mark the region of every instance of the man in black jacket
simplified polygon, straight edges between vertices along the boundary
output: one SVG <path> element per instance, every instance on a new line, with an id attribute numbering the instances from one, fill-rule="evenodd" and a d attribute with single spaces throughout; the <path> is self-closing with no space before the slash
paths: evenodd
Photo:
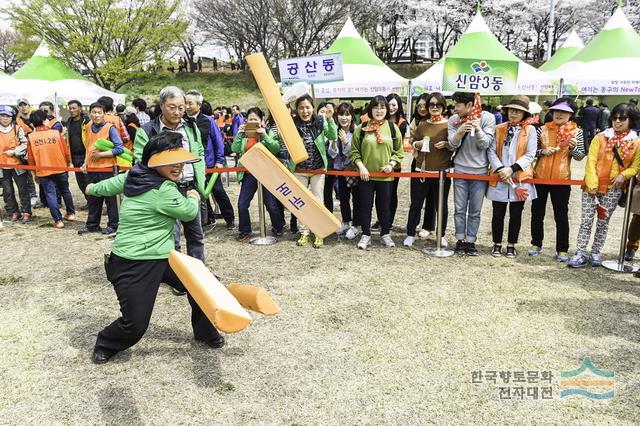
<path id="1" fill-rule="evenodd" d="M 82 111 L 82 105 L 80 101 L 76 100 L 70 100 L 67 106 L 70 116 L 66 124 L 68 135 L 68 140 L 72 161 L 74 167 L 81 167 L 84 163 L 86 154 L 86 150 L 83 138 L 83 127 L 90 120 Z M 88 183 L 87 174 L 75 172 L 75 177 L 77 184 L 87 201 L 85 190 Z M 87 203 L 79 209 L 85 210 L 89 207 Z"/>
<path id="2" fill-rule="evenodd" d="M 599 111 L 597 107 L 593 105 L 593 100 L 589 98 L 586 102 L 586 107 L 581 111 L 583 133 L 585 149 L 588 153 L 589 146 L 596 133 Z"/>

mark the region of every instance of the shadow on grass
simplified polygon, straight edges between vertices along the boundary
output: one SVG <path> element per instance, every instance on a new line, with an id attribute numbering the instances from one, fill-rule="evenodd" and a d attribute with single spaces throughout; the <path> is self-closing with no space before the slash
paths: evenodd
<path id="1" fill-rule="evenodd" d="M 109 425 L 139 425 L 144 424 L 135 402 L 132 392 L 128 388 L 112 385 L 108 385 L 98 393 L 98 398 L 104 424 Z"/>

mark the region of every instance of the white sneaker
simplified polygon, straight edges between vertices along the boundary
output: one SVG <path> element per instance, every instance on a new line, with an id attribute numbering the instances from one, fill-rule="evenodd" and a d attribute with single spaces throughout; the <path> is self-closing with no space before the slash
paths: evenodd
<path id="1" fill-rule="evenodd" d="M 345 236 L 348 240 L 352 240 L 356 238 L 360 233 L 360 232 L 356 227 L 352 226 L 351 225 L 347 231 L 346 230 Z"/>
<path id="2" fill-rule="evenodd" d="M 412 247 L 415 241 L 415 237 L 411 236 L 406 236 L 406 237 L 403 242 L 403 245 L 407 247 Z"/>
<path id="3" fill-rule="evenodd" d="M 371 241 L 371 237 L 366 235 L 362 235 L 359 242 L 358 241 L 357 248 L 359 249 L 366 250 Z"/>
<path id="4" fill-rule="evenodd" d="M 343 223 L 342 225 L 336 232 L 337 235 L 342 235 L 346 233 L 349 230 L 350 226 L 348 223 Z"/>
<path id="5" fill-rule="evenodd" d="M 425 229 L 420 229 L 420 230 L 418 233 L 418 237 L 422 239 L 424 239 L 428 238 L 431 234 L 431 232 Z"/>
<path id="6" fill-rule="evenodd" d="M 389 234 L 386 234 L 381 236 L 381 242 L 388 248 L 395 247 L 395 244 Z"/>
<path id="7" fill-rule="evenodd" d="M 445 236 L 441 237 L 441 248 L 448 248 L 448 242 Z"/>

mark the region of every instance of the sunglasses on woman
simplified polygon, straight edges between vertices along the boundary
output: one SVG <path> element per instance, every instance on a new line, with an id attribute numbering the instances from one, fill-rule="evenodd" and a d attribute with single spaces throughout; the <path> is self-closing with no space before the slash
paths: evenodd
<path id="1" fill-rule="evenodd" d="M 619 122 L 623 122 L 627 120 L 628 118 L 628 116 L 622 115 L 614 117 L 611 118 L 612 122 L 619 121 Z"/>
<path id="2" fill-rule="evenodd" d="M 428 104 L 429 108 L 444 108 L 444 105 L 441 103 L 430 103 Z"/>

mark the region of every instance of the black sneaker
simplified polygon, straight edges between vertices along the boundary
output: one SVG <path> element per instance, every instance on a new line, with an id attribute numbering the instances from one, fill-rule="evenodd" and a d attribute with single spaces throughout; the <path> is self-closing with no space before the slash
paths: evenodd
<path id="1" fill-rule="evenodd" d="M 469 256 L 478 256 L 478 251 L 475 245 L 475 243 L 467 242 L 465 244 L 465 253 Z"/>
<path id="2" fill-rule="evenodd" d="M 506 250 L 506 252 L 505 256 L 509 258 L 515 258 L 517 255 L 517 251 L 514 246 L 508 246 Z"/>
<path id="3" fill-rule="evenodd" d="M 104 228 L 102 228 L 101 233 L 104 235 L 112 235 L 116 233 L 116 232 L 118 230 L 108 226 Z"/>
<path id="4" fill-rule="evenodd" d="M 460 255 L 466 254 L 465 242 L 461 240 L 458 240 L 456 243 L 455 250 L 454 248 L 454 253 Z"/>
<path id="5" fill-rule="evenodd" d="M 98 233 L 102 231 L 103 230 L 99 227 L 87 227 L 85 226 L 78 230 L 78 234 L 81 235 L 89 233 Z"/>
<path id="6" fill-rule="evenodd" d="M 499 244 L 494 244 L 491 254 L 492 256 L 497 257 L 501 257 L 502 255 L 502 246 Z"/>
<path id="7" fill-rule="evenodd" d="M 234 220 L 226 223 L 226 229 L 230 231 L 234 230 L 235 226 Z"/>

